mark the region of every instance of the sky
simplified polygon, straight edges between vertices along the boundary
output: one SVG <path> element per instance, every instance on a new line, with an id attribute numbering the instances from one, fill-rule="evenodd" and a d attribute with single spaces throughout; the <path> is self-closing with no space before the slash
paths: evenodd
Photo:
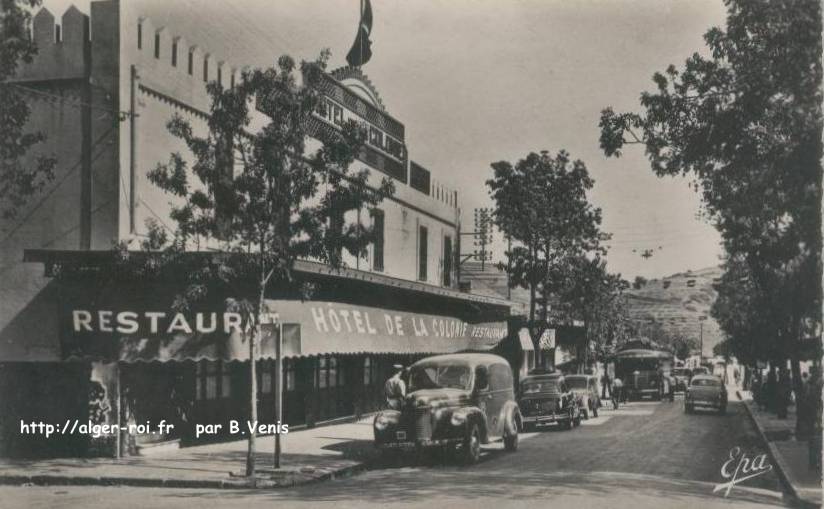
<path id="1" fill-rule="evenodd" d="M 458 191 L 464 230 L 472 227 L 473 208 L 492 206 L 484 181 L 491 176 L 490 163 L 501 160 L 515 162 L 532 151 L 566 149 L 573 158 L 584 161 L 596 183 L 589 198 L 603 213 L 602 229 L 613 234 L 607 259 L 609 270 L 630 279 L 638 275 L 653 278 L 720 264 L 720 237 L 712 226 L 697 217 L 701 199 L 683 178 L 655 178 L 640 147 L 628 147 L 623 157 L 606 159 L 598 145 L 600 111 L 609 105 L 618 111 L 638 111 L 640 92 L 652 88 L 651 76 L 671 63 L 680 66 L 689 55 L 704 48 L 702 36 L 711 26 L 724 26 L 725 12 L 722 0 L 373 0 L 372 59 L 362 67 L 379 91 L 388 112 L 405 124 L 409 157 L 431 170 L 434 179 Z M 325 46 L 332 50 L 331 68 L 343 65 L 358 24 L 359 0 L 175 0 L 120 0 L 140 3 L 157 28 L 168 24 L 172 34 L 182 31 L 190 42 L 201 44 L 227 61 L 258 66 L 271 65 L 281 53 L 310 60 Z M 43 0 L 58 18 L 72 2 L 65 0 Z M 88 0 L 73 2 L 82 12 L 89 12 Z M 495 245 L 495 259 L 502 258 L 502 245 Z M 651 259 L 639 256 L 646 249 L 654 250 Z M 209 47 L 218 37 L 225 43 Z"/>

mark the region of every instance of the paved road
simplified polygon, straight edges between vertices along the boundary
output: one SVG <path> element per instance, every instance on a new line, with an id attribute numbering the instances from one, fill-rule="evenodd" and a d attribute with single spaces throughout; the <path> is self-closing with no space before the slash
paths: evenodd
<path id="1" fill-rule="evenodd" d="M 457 465 L 381 466 L 353 478 L 279 491 L 191 490 L 83 487 L 0 487 L 0 508 L 33 507 L 116 507 L 120 508 L 177 507 L 246 507 L 263 504 L 284 507 L 332 507 L 339 509 L 354 507 L 403 507 L 530 508 L 542 506 L 588 508 L 741 507 L 765 507 L 782 504 L 776 473 L 768 472 L 734 487 L 727 498 L 711 492 L 716 484 L 724 481 L 720 472 L 731 448 L 738 446 L 751 457 L 763 453 L 742 406 L 733 401 L 726 416 L 708 414 L 686 415 L 679 401 L 672 403 L 637 402 L 615 411 L 605 411 L 600 418 L 584 422 L 581 427 L 570 431 L 546 431 L 524 435 L 518 453 L 505 453 L 499 445 L 488 448 L 480 465 L 469 468 Z"/>

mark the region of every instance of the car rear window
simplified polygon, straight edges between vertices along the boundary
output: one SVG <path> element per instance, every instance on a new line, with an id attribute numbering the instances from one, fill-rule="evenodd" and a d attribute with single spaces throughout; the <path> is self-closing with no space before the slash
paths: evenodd
<path id="1" fill-rule="evenodd" d="M 719 386 L 721 385 L 719 381 L 710 379 L 696 379 L 698 380 L 693 380 L 691 384 L 693 386 Z"/>
<path id="2" fill-rule="evenodd" d="M 522 393 L 526 394 L 548 392 L 559 392 L 558 383 L 557 381 L 528 381 L 521 384 Z"/>

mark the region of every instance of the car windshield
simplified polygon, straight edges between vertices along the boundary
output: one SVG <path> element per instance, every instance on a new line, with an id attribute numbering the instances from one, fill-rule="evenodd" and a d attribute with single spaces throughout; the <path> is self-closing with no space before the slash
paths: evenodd
<path id="1" fill-rule="evenodd" d="M 545 392 L 559 392 L 558 386 L 558 382 L 554 380 L 536 380 L 534 381 L 526 381 L 521 384 L 522 394 L 540 393 Z"/>
<path id="2" fill-rule="evenodd" d="M 566 378 L 567 385 L 572 389 L 587 389 L 587 379 Z"/>
<path id="3" fill-rule="evenodd" d="M 409 391 L 412 392 L 423 389 L 430 389 L 449 388 L 465 390 L 470 390 L 472 381 L 471 371 L 470 367 L 465 364 L 454 364 L 448 364 L 413 366 L 410 371 L 410 383 Z"/>
<path id="4" fill-rule="evenodd" d="M 719 386 L 721 385 L 719 381 L 718 380 L 708 379 L 694 379 L 691 384 L 693 386 Z"/>

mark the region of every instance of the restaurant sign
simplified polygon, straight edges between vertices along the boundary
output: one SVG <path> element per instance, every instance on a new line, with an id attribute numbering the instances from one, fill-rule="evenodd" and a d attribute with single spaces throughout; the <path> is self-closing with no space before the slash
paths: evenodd
<path id="1" fill-rule="evenodd" d="M 267 313 L 259 317 L 262 328 L 259 351 L 262 358 L 274 357 L 278 321 L 283 320 L 283 352 L 285 356 L 314 355 L 331 353 L 444 353 L 471 350 L 488 350 L 507 335 L 506 322 L 471 323 L 454 317 L 403 312 L 370 307 L 314 301 L 267 300 Z M 248 330 L 241 330 L 244 322 L 239 313 L 216 311 L 203 311 L 184 313 L 166 310 L 96 309 L 88 306 L 70 310 L 68 323 L 63 332 L 63 357 L 93 357 L 124 361 L 133 361 L 205 359 L 248 360 Z"/>

